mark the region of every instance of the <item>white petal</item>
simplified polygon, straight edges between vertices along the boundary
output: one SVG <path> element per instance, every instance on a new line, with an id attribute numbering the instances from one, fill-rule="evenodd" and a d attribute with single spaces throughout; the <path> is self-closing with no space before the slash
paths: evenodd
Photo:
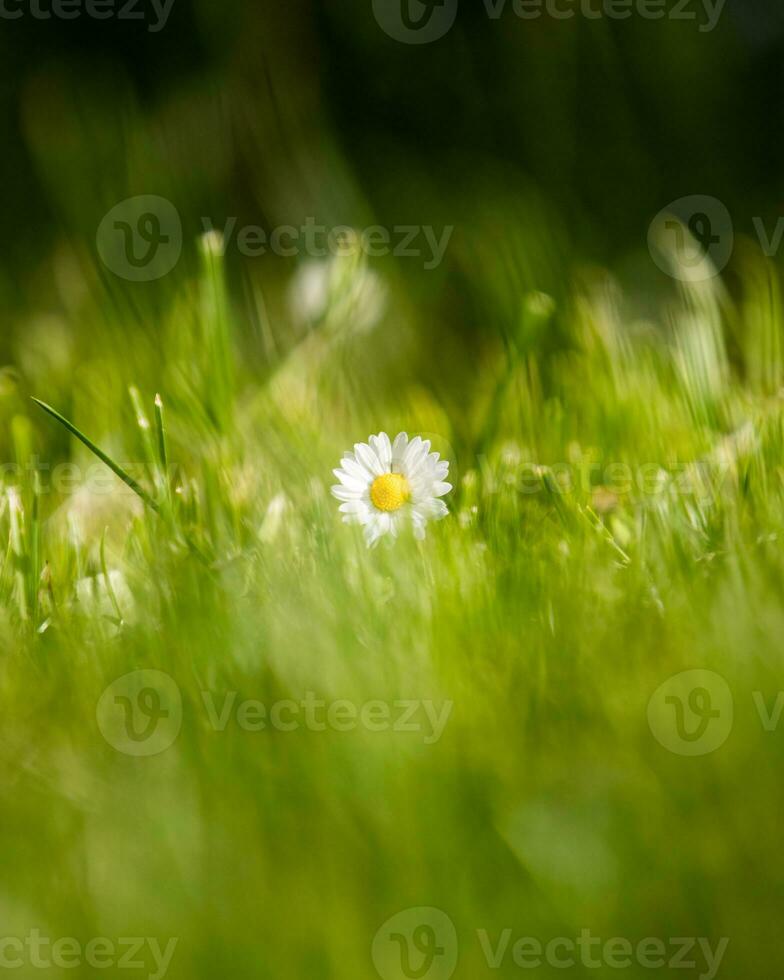
<path id="1" fill-rule="evenodd" d="M 366 467 L 357 461 L 353 456 L 344 458 L 341 465 L 344 471 L 358 479 L 368 483 L 372 481 L 373 477 L 373 473 Z"/>
<path id="2" fill-rule="evenodd" d="M 333 474 L 340 480 L 341 484 L 347 488 L 360 492 L 367 488 L 368 484 L 368 480 L 361 480 L 341 469 L 334 469 Z"/>
<path id="3" fill-rule="evenodd" d="M 418 520 L 415 515 L 412 515 L 413 525 L 413 533 L 416 540 L 424 540 L 426 535 L 425 526 L 424 521 Z"/>
<path id="4" fill-rule="evenodd" d="M 442 482 L 436 481 L 432 487 L 432 494 L 436 497 L 440 497 L 450 492 L 453 488 L 451 484 L 447 482 Z"/>
<path id="5" fill-rule="evenodd" d="M 358 443 L 354 446 L 354 450 L 357 460 L 376 477 L 383 475 L 384 471 L 381 462 L 373 449 L 371 449 L 367 443 Z"/>
<path id="6" fill-rule="evenodd" d="M 448 509 L 442 500 L 435 498 L 430 498 L 416 503 L 413 508 L 414 514 L 423 518 L 437 520 L 445 517 L 448 513 Z"/>
<path id="7" fill-rule="evenodd" d="M 415 436 L 408 444 L 403 455 L 403 465 L 407 473 L 410 472 L 415 461 L 418 460 L 422 452 L 422 440 L 420 436 Z"/>
<path id="8" fill-rule="evenodd" d="M 406 454 L 406 458 L 404 463 L 405 471 L 409 479 L 424 476 L 432 478 L 433 469 L 428 454 L 428 450 L 430 445 L 429 441 L 422 442 L 421 438 L 416 446 L 414 441 L 410 444 Z"/>
<path id="9" fill-rule="evenodd" d="M 400 472 L 403 464 L 403 459 L 408 443 L 408 437 L 406 432 L 400 432 L 395 438 L 392 448 L 392 464 L 394 472 Z"/>
<path id="10" fill-rule="evenodd" d="M 353 490 L 341 485 L 335 485 L 331 487 L 331 491 L 334 497 L 342 501 L 348 501 L 360 499 L 365 491 Z"/>
<path id="11" fill-rule="evenodd" d="M 381 519 L 388 516 L 385 514 L 376 514 L 371 516 L 370 520 L 365 525 L 365 534 L 366 542 L 368 547 L 373 547 L 380 538 L 388 529 L 386 523 Z"/>
<path id="12" fill-rule="evenodd" d="M 427 495 L 431 495 L 430 490 L 436 481 L 430 472 L 420 466 L 419 470 L 409 477 L 409 481 L 412 486 L 415 484 L 423 490 Z"/>
<path id="13" fill-rule="evenodd" d="M 392 462 L 392 447 L 388 436 L 384 431 L 375 436 L 370 436 L 369 441 L 371 446 L 375 452 L 384 468 L 385 472 L 389 472 Z"/>
<path id="14" fill-rule="evenodd" d="M 368 506 L 364 500 L 351 500 L 340 504 L 339 511 L 346 514 L 364 514 L 368 512 Z"/>
<path id="15" fill-rule="evenodd" d="M 435 498 L 430 501 L 430 511 L 431 517 L 435 520 L 439 520 L 447 516 L 449 512 L 445 503 L 439 499 Z"/>
<path id="16" fill-rule="evenodd" d="M 368 508 L 364 508 L 362 511 L 355 513 L 345 513 L 342 518 L 343 523 L 350 524 L 357 524 L 361 526 L 367 525 L 372 518 L 372 514 Z"/>

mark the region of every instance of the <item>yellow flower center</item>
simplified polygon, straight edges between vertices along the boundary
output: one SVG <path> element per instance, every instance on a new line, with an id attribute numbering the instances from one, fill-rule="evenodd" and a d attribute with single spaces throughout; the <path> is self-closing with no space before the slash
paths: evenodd
<path id="1" fill-rule="evenodd" d="M 389 512 L 396 511 L 408 501 L 411 493 L 408 481 L 403 475 L 395 473 L 388 473 L 376 478 L 372 484 L 370 490 L 371 501 L 378 510 Z"/>

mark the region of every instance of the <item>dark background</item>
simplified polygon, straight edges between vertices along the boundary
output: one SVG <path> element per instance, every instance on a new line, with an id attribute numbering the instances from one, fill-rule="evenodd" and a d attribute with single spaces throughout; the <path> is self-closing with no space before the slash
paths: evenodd
<path id="1" fill-rule="evenodd" d="M 20 18 L 0 22 L 3 227 L 0 256 L 4 317 L 39 294 L 58 242 L 90 242 L 102 213 L 128 193 L 175 193 L 189 232 L 199 234 L 199 214 L 238 214 L 241 221 L 295 221 L 305 212 L 334 221 L 453 223 L 464 238 L 445 274 L 461 294 L 461 281 L 499 237 L 537 232 L 540 236 L 530 284 L 557 293 L 564 260 L 623 267 L 643 251 L 649 219 L 670 201 L 688 194 L 710 194 L 727 203 L 738 231 L 751 231 L 751 217 L 761 215 L 770 229 L 784 209 L 780 141 L 784 8 L 775 0 L 727 0 L 716 31 L 702 34 L 694 21 L 519 19 L 509 9 L 497 22 L 489 19 L 482 4 L 463 0 L 455 27 L 440 41 L 419 47 L 400 44 L 380 31 L 367 0 L 211 3 L 175 0 L 169 21 L 158 34 L 138 22 Z M 460 306 L 468 330 L 475 299 Z M 554 249 L 551 262 L 543 258 L 542 234 Z"/>

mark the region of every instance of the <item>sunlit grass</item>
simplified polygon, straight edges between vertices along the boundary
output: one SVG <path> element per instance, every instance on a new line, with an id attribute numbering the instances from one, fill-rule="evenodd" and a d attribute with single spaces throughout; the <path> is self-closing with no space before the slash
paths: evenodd
<path id="1" fill-rule="evenodd" d="M 374 931 L 399 908 L 433 905 L 449 912 L 462 943 L 458 977 L 485 975 L 476 929 L 552 938 L 591 931 L 609 937 L 730 936 L 726 975 L 768 975 L 777 921 L 764 886 L 780 870 L 781 740 L 760 725 L 751 693 L 761 690 L 771 702 L 781 684 L 779 638 L 784 634 L 782 444 L 780 309 L 760 270 L 749 275 L 746 307 L 733 307 L 716 282 L 681 289 L 656 323 L 629 321 L 619 290 L 603 281 L 560 303 L 540 294 L 521 297 L 520 333 L 487 341 L 475 379 L 447 406 L 436 385 L 410 382 L 388 343 L 394 309 L 375 332 L 356 332 L 342 293 L 307 332 L 280 332 L 259 366 L 241 353 L 245 326 L 259 311 L 230 297 L 220 257 L 205 251 L 200 276 L 185 285 L 158 325 L 154 356 L 108 345 L 71 386 L 35 390 L 49 415 L 20 397 L 10 415 L 16 466 L 7 467 L 0 520 L 5 553 L 0 576 L 3 818 L 7 872 L 0 898 L 5 934 L 179 937 L 169 977 L 368 977 Z M 378 429 L 426 433 L 451 464 L 450 515 L 421 544 L 408 539 L 368 552 L 357 529 L 343 526 L 328 487 L 343 449 Z M 647 728 L 647 699 L 670 675 L 697 666 L 725 676 L 735 696 L 736 725 L 725 747 L 692 760 L 664 751 Z M 421 719 L 413 731 L 242 729 L 232 708 L 221 731 L 210 712 L 254 698 L 267 706 L 309 694 L 326 701 L 453 704 L 437 739 Z M 183 696 L 183 728 L 173 745 L 150 759 L 118 753 L 100 734 L 95 710 L 104 688 L 126 673 L 147 668 L 170 674 Z M 54 491 L 54 465 L 76 463 L 75 477 Z M 551 351 L 542 340 L 556 320 L 567 341 Z M 509 959 L 497 975 L 519 974 Z"/>

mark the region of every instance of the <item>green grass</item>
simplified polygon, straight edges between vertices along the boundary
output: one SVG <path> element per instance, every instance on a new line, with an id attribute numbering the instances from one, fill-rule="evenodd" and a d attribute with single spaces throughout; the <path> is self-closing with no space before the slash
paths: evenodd
<path id="1" fill-rule="evenodd" d="M 752 696 L 761 691 L 770 709 L 782 684 L 784 494 L 781 311 L 764 267 L 749 275 L 743 304 L 732 303 L 715 280 L 671 295 L 658 323 L 642 323 L 606 283 L 575 288 L 563 301 L 528 296 L 515 329 L 486 342 L 477 362 L 454 350 L 407 373 L 416 338 L 401 312 L 362 336 L 331 317 L 305 336 L 282 328 L 255 361 L 244 345 L 259 308 L 227 287 L 215 256 L 169 300 L 152 333 L 130 340 L 119 313 L 90 334 L 93 346 L 72 379 L 41 370 L 33 393 L 62 415 L 46 415 L 19 390 L 2 407 L 19 471 L 6 472 L 0 527 L 5 552 L 0 577 L 3 883 L 2 936 L 142 937 L 179 938 L 167 977 L 364 978 L 375 976 L 370 946 L 381 923 L 408 907 L 435 906 L 453 920 L 461 947 L 456 977 L 520 976 L 510 954 L 495 972 L 486 963 L 476 930 L 548 939 L 590 932 L 603 938 L 730 937 L 720 976 L 772 976 L 779 960 L 774 892 L 784 870 L 780 844 L 784 733 L 765 732 Z M 427 432 L 452 463 L 451 514 L 420 544 L 407 540 L 367 552 L 356 529 L 342 525 L 328 486 L 342 452 L 378 430 Z M 453 702 L 440 739 L 424 723 L 415 731 L 241 729 L 235 714 L 217 731 L 205 700 L 220 713 L 230 692 L 266 705 L 313 696 L 328 702 Z M 648 701 L 669 676 L 696 667 L 723 675 L 735 700 L 734 727 L 725 745 L 693 759 L 665 750 L 648 727 Z M 182 698 L 182 728 L 172 746 L 149 758 L 118 752 L 101 734 L 96 713 L 103 690 L 123 675 L 148 668 L 170 675 Z M 54 492 L 52 465 L 77 463 L 81 480 Z M 621 976 L 664 974 L 633 964 Z M 577 964 L 568 975 L 606 975 Z M 93 490 L 73 492 L 89 472 Z M 71 976 L 115 975 L 85 968 Z M 99 446 L 116 477 L 95 458 Z M 42 974 L 27 963 L 17 977 Z M 534 976 L 564 975 L 544 966 Z"/>

